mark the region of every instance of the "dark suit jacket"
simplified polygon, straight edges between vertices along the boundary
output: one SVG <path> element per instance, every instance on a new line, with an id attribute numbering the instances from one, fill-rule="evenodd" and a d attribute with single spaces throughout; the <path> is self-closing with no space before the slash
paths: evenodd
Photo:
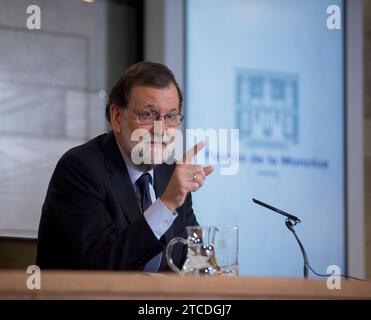
<path id="1" fill-rule="evenodd" d="M 184 204 L 177 210 L 178 216 L 163 237 L 158 241 L 141 213 L 133 187 L 124 161 L 117 145 L 114 134 L 110 132 L 99 136 L 82 145 L 69 150 L 59 161 L 52 176 L 42 210 L 38 236 L 37 255 L 37 264 L 40 268 L 77 269 L 142 270 L 147 262 L 160 252 L 164 250 L 169 240 L 179 236 L 185 238 L 185 226 L 198 224 L 192 208 L 191 194 L 188 194 Z M 154 188 L 157 198 L 164 191 L 174 169 L 175 165 L 162 164 L 154 169 Z M 175 246 L 173 252 L 174 262 L 178 264 L 184 259 L 184 252 L 180 246 Z M 168 270 L 164 252 L 163 252 L 160 271 Z"/>

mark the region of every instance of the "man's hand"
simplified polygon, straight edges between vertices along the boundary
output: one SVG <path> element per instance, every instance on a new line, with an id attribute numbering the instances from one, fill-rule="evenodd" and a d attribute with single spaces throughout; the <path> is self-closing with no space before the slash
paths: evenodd
<path id="1" fill-rule="evenodd" d="M 173 212 L 184 203 L 186 197 L 189 192 L 193 192 L 199 189 L 204 183 L 206 177 L 213 172 L 213 167 L 211 166 L 204 167 L 192 164 L 192 160 L 197 153 L 204 148 L 206 142 L 202 141 L 190 148 L 183 157 L 182 162 L 177 164 L 175 169 L 164 193 L 160 197 L 161 201 Z"/>

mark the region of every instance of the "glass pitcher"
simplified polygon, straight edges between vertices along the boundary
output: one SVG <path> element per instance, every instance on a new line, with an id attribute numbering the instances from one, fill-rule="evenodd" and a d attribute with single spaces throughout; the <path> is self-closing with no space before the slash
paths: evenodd
<path id="1" fill-rule="evenodd" d="M 218 230 L 216 227 L 186 226 L 187 239 L 179 238 L 175 238 L 170 241 L 166 249 L 166 258 L 170 267 L 174 272 L 182 274 L 190 274 L 215 275 L 220 273 L 220 268 L 216 260 L 214 246 L 215 234 Z M 177 243 L 181 243 L 187 246 L 187 254 L 186 259 L 181 269 L 180 269 L 175 265 L 171 256 L 173 246 Z"/>

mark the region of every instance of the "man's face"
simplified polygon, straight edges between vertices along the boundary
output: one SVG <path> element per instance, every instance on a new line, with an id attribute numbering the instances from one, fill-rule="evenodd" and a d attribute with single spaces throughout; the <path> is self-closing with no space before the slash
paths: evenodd
<path id="1" fill-rule="evenodd" d="M 163 116 L 158 120 L 156 130 L 154 123 L 143 123 L 140 118 L 140 115 L 148 115 L 148 113 L 155 112 L 160 115 L 179 112 L 179 97 L 176 87 L 172 82 L 168 87 L 161 89 L 142 85 L 134 86 L 131 91 L 127 108 L 120 111 L 121 122 L 121 129 L 119 133 L 114 129 L 117 139 L 125 153 L 130 158 L 134 147 L 140 142 L 138 141 L 132 141 L 132 133 L 137 129 L 147 129 L 151 136 L 151 142 L 145 143 L 145 155 L 149 156 L 152 160 L 154 159 L 156 153 L 162 153 L 165 148 L 172 140 L 173 132 L 177 126 L 166 126 Z M 139 169 L 146 171 L 154 167 L 153 161 L 149 165 L 147 160 L 147 164 L 139 165 Z M 162 139 L 154 139 L 155 133 L 157 137 Z"/>

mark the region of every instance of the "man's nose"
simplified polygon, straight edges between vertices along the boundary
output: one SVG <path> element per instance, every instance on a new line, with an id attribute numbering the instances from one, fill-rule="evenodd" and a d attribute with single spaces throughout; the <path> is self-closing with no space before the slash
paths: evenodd
<path id="1" fill-rule="evenodd" d="M 166 131 L 166 127 L 165 116 L 159 116 L 159 120 L 161 123 L 161 132 L 163 135 Z"/>
<path id="2" fill-rule="evenodd" d="M 166 129 L 165 118 L 162 116 L 160 116 L 158 120 L 155 121 L 153 126 L 152 127 L 152 134 L 158 136 L 162 136 L 166 134 Z"/>

